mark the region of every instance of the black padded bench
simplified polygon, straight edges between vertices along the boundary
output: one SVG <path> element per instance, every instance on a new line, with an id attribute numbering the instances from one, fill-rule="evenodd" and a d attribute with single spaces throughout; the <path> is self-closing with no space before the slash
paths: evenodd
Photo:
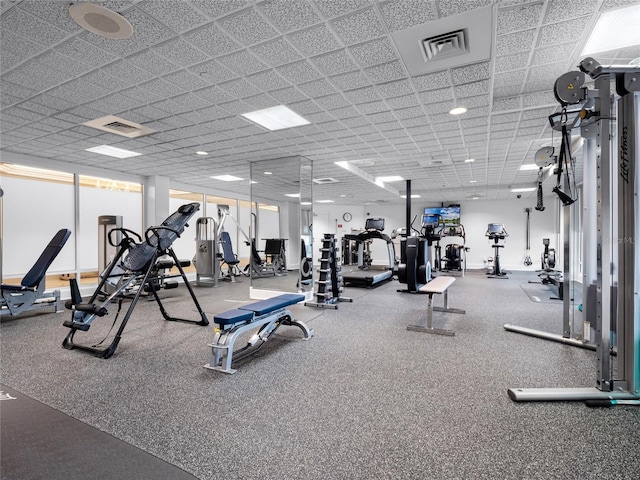
<path id="1" fill-rule="evenodd" d="M 293 315 L 286 307 L 304 301 L 306 297 L 296 294 L 283 294 L 278 296 L 246 305 L 215 315 L 213 320 L 218 326 L 214 340 L 209 346 L 212 350 L 209 363 L 203 367 L 231 374 L 237 370 L 231 368 L 232 362 L 253 353 L 265 343 L 269 338 L 281 325 L 296 326 L 302 330 L 305 340 L 311 339 L 314 332 L 302 322 L 293 319 Z M 254 328 L 258 328 L 257 332 L 248 339 L 247 345 L 234 352 L 234 346 L 236 341 L 241 334 Z M 239 354 L 234 358 L 234 353 Z"/>

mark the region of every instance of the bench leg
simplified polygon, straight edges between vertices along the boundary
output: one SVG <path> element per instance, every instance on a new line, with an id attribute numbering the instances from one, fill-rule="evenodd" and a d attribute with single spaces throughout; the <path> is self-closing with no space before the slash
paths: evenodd
<path id="1" fill-rule="evenodd" d="M 462 309 L 450 308 L 448 306 L 448 290 L 445 290 L 444 295 L 444 307 L 432 307 L 433 311 L 443 312 L 450 313 L 464 314 L 467 312 L 466 311 Z"/>
<path id="2" fill-rule="evenodd" d="M 407 326 L 407 330 L 440 335 L 449 336 L 455 336 L 455 332 L 451 330 L 441 329 L 436 329 L 432 327 L 433 312 L 437 308 L 433 306 L 433 293 L 428 293 L 427 315 L 426 326 L 416 325 L 411 325 Z M 446 304 L 446 290 L 445 293 L 445 306 Z M 440 309 L 436 311 L 442 311 Z"/>

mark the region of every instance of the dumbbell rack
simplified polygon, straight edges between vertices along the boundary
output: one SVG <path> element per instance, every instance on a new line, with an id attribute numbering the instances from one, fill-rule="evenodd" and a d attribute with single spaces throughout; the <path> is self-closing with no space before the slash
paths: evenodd
<path id="1" fill-rule="evenodd" d="M 344 290 L 342 277 L 339 273 L 341 269 L 340 261 L 337 252 L 336 242 L 334 234 L 324 234 L 322 241 L 320 264 L 320 268 L 318 269 L 319 277 L 316 281 L 317 285 L 316 297 L 316 301 L 310 302 L 305 302 L 306 306 L 337 309 L 337 302 L 353 302 L 351 298 L 340 296 Z"/>

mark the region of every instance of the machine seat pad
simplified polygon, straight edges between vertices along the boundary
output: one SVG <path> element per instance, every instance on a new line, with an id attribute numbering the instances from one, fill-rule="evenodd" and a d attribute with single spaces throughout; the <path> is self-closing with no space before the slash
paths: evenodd
<path id="1" fill-rule="evenodd" d="M 305 300 L 304 295 L 292 294 L 283 294 L 275 297 L 239 307 L 240 310 L 254 312 L 257 317 L 268 313 Z"/>
<path id="2" fill-rule="evenodd" d="M 213 322 L 221 326 L 230 325 L 242 322 L 251 321 L 254 317 L 254 313 L 250 311 L 237 309 L 232 309 L 219 314 L 214 315 Z"/>
<path id="3" fill-rule="evenodd" d="M 429 282 L 421 287 L 418 292 L 425 293 L 435 293 L 440 294 L 444 293 L 451 284 L 455 281 L 455 277 L 444 276 L 440 276 L 434 278 Z"/>

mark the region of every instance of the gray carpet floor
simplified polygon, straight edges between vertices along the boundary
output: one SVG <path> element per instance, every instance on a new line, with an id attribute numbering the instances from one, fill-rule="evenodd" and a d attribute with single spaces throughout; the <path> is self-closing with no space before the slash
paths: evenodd
<path id="1" fill-rule="evenodd" d="M 341 303 L 337 310 L 294 306 L 294 314 L 315 329 L 314 339 L 302 341 L 299 329 L 283 327 L 257 355 L 238 363 L 238 373 L 229 375 L 204 369 L 215 328 L 163 321 L 155 302 L 144 300 L 137 306 L 115 355 L 107 361 L 60 347 L 68 330 L 61 325 L 68 313 L 38 315 L 2 321 L 1 381 L 8 386 L 175 465 L 203 479 L 636 479 L 640 470 L 640 409 L 629 406 L 592 410 L 579 403 L 512 403 L 506 394 L 509 387 L 595 387 L 595 352 L 504 331 L 505 322 L 561 334 L 562 303 L 533 303 L 520 286 L 536 275 L 514 272 L 508 280 L 486 279 L 484 274 L 469 272 L 450 287 L 449 307 L 466 309 L 466 315 L 434 313 L 434 327 L 456 330 L 454 338 L 407 331 L 406 326 L 424 320 L 426 296 L 397 293 L 401 285 L 394 281 L 373 289 L 346 289 L 354 303 Z M 248 281 L 211 288 L 194 288 L 208 316 L 248 302 Z M 168 311 L 187 316 L 195 312 L 184 288 L 161 293 Z M 103 334 L 96 323 L 88 333 L 98 338 Z M 81 446 L 98 449 L 100 445 Z"/>

